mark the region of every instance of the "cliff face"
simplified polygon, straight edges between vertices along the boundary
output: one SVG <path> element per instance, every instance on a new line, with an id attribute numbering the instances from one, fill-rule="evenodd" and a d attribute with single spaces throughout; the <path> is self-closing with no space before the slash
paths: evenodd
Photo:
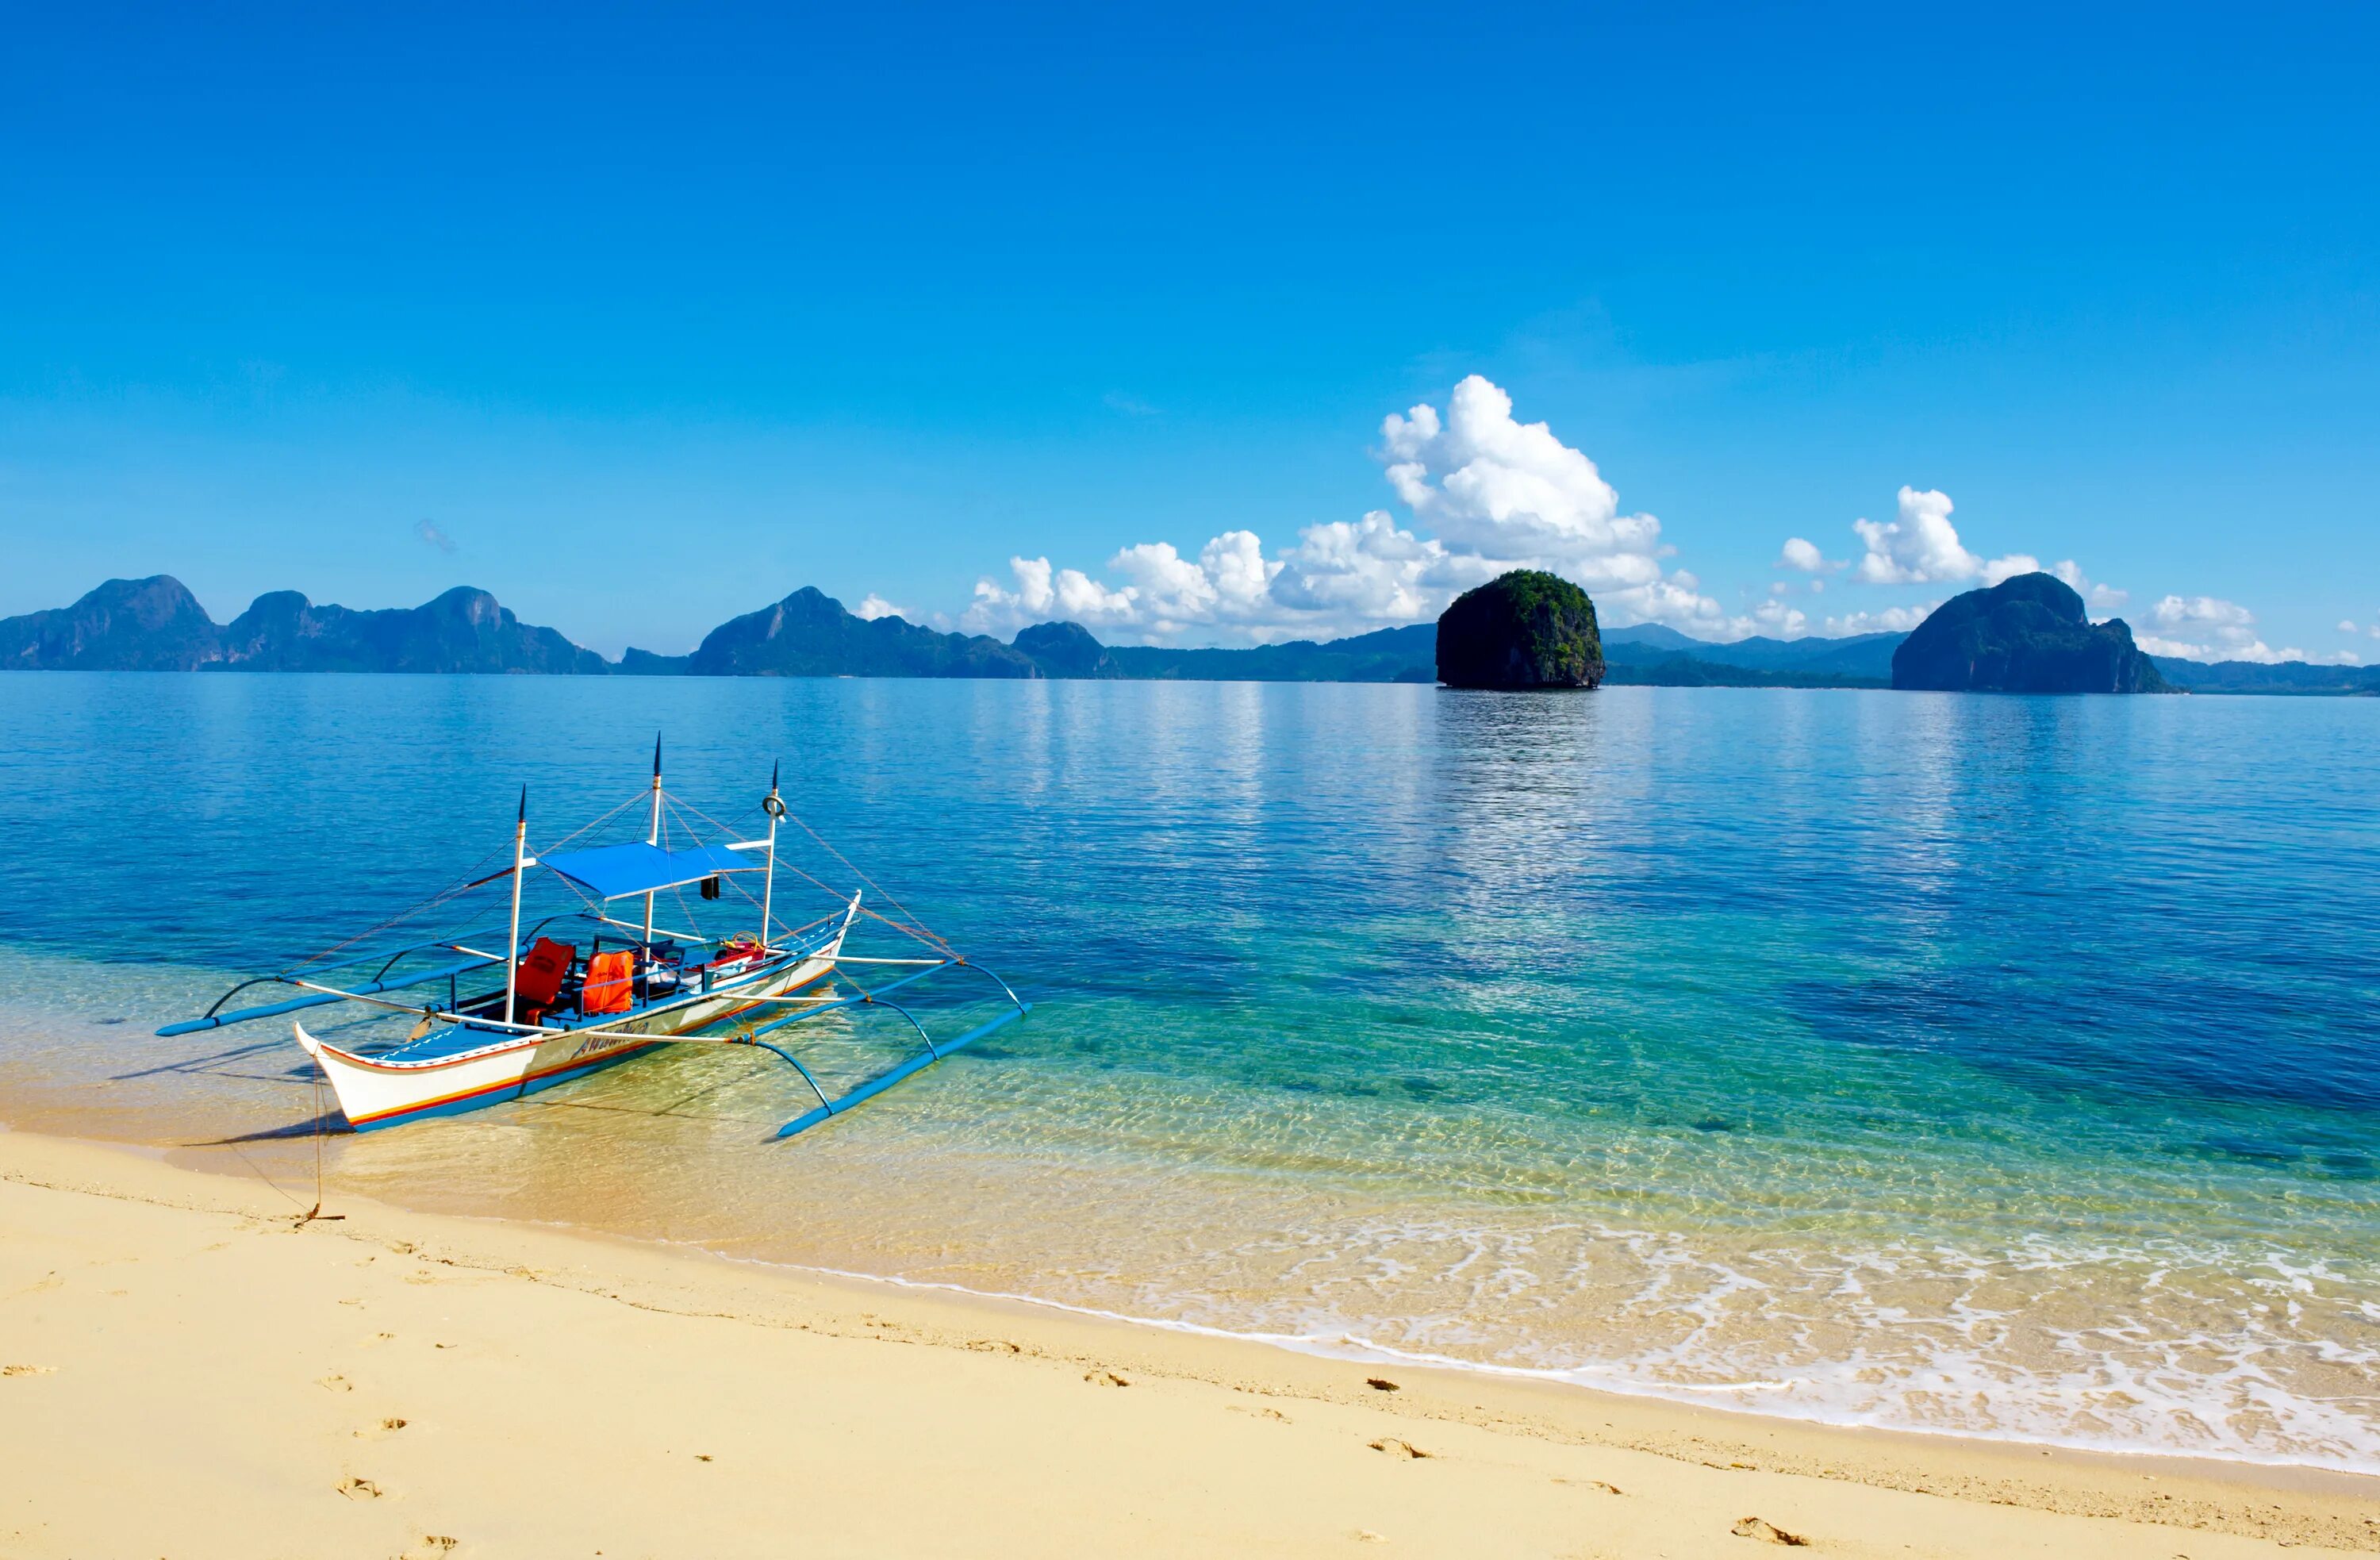
<path id="1" fill-rule="evenodd" d="M 1604 679 L 1606 664 L 1594 605 L 1584 591 L 1571 582 L 1542 571 L 1514 570 L 1460 596 L 1439 619 L 1436 653 L 1439 679 L 1451 687 L 1492 689 L 1595 688 Z"/>
<path id="2" fill-rule="evenodd" d="M 688 659 L 688 671 L 699 675 L 1038 677 L 1041 671 L 1027 654 L 988 637 L 938 633 L 894 616 L 866 620 L 852 615 L 836 601 L 807 586 L 771 606 L 732 619 L 712 631 Z"/>
<path id="3" fill-rule="evenodd" d="M 2065 693 L 2071 692 L 2150 693 L 2172 691 L 2149 657 L 2134 645 L 2129 628 L 2120 619 L 2092 626 L 2079 593 L 2049 574 L 2034 573 L 2011 578 L 1987 590 L 1969 591 L 1944 603 L 1904 640 L 1892 655 L 1892 687 L 1900 689 Z"/>

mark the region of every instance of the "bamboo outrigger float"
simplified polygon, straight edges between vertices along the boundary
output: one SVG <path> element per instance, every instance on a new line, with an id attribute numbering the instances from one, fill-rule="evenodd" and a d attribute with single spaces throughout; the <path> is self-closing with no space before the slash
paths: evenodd
<path id="1" fill-rule="evenodd" d="M 508 883 L 511 908 L 502 946 L 468 932 L 309 961 L 235 986 L 200 1017 L 156 1030 L 166 1037 L 342 1005 L 417 1020 L 402 1042 L 369 1052 L 331 1043 L 293 1019 L 294 1037 L 324 1073 L 350 1126 L 358 1132 L 492 1106 L 560 1085 L 671 1043 L 758 1047 L 792 1065 L 818 1103 L 777 1130 L 784 1139 L 828 1120 L 1030 1012 L 1006 983 L 917 924 L 865 909 L 857 887 L 829 914 L 798 928 L 777 921 L 778 824 L 790 817 L 773 775 L 762 808 L 768 829 L 753 839 L 668 846 L 668 823 L 686 820 L 662 786 L 661 748 L 657 740 L 645 840 L 538 853 L 528 847 L 527 793 L 522 791 L 509 867 L 436 897 L 435 907 L 471 890 Z M 917 1033 L 923 1051 L 833 1097 L 794 1052 L 764 1037 L 836 1011 L 866 1005 L 890 1009 Z M 939 1042 L 889 993 L 953 969 L 974 969 L 997 986 L 1007 1007 L 956 1037 Z M 720 939 L 656 924 L 657 897 L 670 893 L 686 921 L 684 889 L 698 885 L 702 900 L 722 899 L 731 885 L 758 909 L 759 931 Z M 929 957 L 859 957 L 844 947 L 862 915 L 922 945 Z M 521 928 L 525 882 L 540 870 L 584 903 Z M 278 984 L 300 993 L 280 1001 L 225 1010 L 244 991 Z M 589 953 L 543 933 L 582 927 L 593 934 Z M 641 901 L 640 921 L 609 913 L 621 900 Z M 851 969 L 890 977 L 862 987 Z M 582 835 L 618 817 L 633 801 L 578 832 Z M 759 875 L 758 899 L 742 885 L 743 874 Z"/>

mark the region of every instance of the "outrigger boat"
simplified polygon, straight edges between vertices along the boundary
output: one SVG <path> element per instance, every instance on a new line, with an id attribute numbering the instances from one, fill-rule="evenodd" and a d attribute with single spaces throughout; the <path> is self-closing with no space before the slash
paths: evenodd
<path id="1" fill-rule="evenodd" d="M 1030 1012 L 1006 983 L 917 922 L 863 908 L 861 888 L 832 890 L 836 909 L 800 927 L 775 919 L 779 823 L 791 820 L 845 868 L 850 865 L 787 810 L 774 774 L 761 809 L 767 827 L 750 839 L 702 842 L 679 799 L 663 791 L 657 739 L 644 840 L 532 851 L 523 788 L 508 867 L 443 893 L 392 926 L 479 889 L 508 884 L 511 911 L 502 947 L 470 932 L 350 952 L 358 939 L 281 972 L 239 982 L 200 1017 L 156 1030 L 170 1037 L 340 1005 L 359 1005 L 368 1017 L 416 1018 L 404 1039 L 372 1051 L 332 1043 L 293 1019 L 294 1037 L 324 1074 L 351 1128 L 369 1130 L 514 1102 L 674 1043 L 753 1046 L 786 1061 L 801 1075 L 818 1103 L 777 1130 L 784 1139 L 828 1120 Z M 890 1010 L 915 1030 L 924 1050 L 832 1097 L 810 1066 L 765 1035 L 864 1005 Z M 976 970 L 998 987 L 1006 1007 L 957 1037 L 937 1042 L 909 1009 L 887 999 L 893 991 L 959 968 Z M 683 891 L 694 886 L 702 901 L 723 899 L 731 889 L 755 908 L 759 930 L 717 939 L 656 922 L 658 897 L 671 895 L 680 920 L 695 920 Z M 844 948 L 862 916 L 923 945 L 925 957 L 857 957 Z M 540 870 L 582 903 L 522 929 L 524 885 Z M 243 992 L 278 984 L 300 993 L 273 1003 L 225 1009 Z M 559 844 L 598 832 L 647 797 L 636 797 Z M 583 930 L 592 939 L 586 954 L 558 935 Z M 641 903 L 640 921 L 613 916 L 622 902 Z M 755 899 L 743 881 L 755 874 L 760 885 Z"/>

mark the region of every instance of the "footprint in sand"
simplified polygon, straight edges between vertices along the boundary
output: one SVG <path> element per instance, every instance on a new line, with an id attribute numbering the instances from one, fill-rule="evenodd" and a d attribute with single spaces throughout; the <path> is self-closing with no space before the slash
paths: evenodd
<path id="1" fill-rule="evenodd" d="M 1125 1378 L 1111 1371 L 1101 1369 L 1089 1371 L 1083 1377 L 1086 1382 L 1103 1387 L 1125 1387 L 1131 1384 Z"/>
<path id="2" fill-rule="evenodd" d="M 1432 1455 L 1399 1438 L 1388 1437 L 1367 1443 L 1370 1448 L 1396 1458 L 1415 1460 L 1429 1458 Z"/>
<path id="3" fill-rule="evenodd" d="M 1730 1530 L 1733 1535 L 1786 1546 L 1807 1546 L 1809 1540 L 1778 1527 L 1755 1516 L 1747 1516 L 1737 1522 Z"/>
<path id="4" fill-rule="evenodd" d="M 320 1379 L 317 1384 L 334 1392 L 351 1392 L 354 1384 L 342 1375 L 334 1374 Z"/>
<path id="5" fill-rule="evenodd" d="M 1586 1488 L 1612 1495 L 1620 1495 L 1624 1493 L 1618 1487 L 1605 1481 L 1591 1479 L 1572 1479 L 1558 1477 L 1553 1481 L 1557 1483 Z"/>
<path id="6" fill-rule="evenodd" d="M 350 1499 L 377 1499 L 382 1493 L 375 1483 L 369 1480 L 358 1477 L 350 1477 L 342 1481 L 334 1487 L 338 1493 Z"/>

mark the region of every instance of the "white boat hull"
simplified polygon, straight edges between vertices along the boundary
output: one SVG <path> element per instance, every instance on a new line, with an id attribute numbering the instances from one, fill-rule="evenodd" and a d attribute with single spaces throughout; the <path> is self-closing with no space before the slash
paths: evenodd
<path id="1" fill-rule="evenodd" d="M 757 975 L 745 983 L 686 1004 L 590 1022 L 580 1030 L 549 1030 L 494 1039 L 486 1046 L 419 1061 L 374 1059 L 340 1050 L 293 1023 L 297 1040 L 324 1070 L 347 1122 L 358 1132 L 503 1103 L 632 1058 L 676 1037 L 723 1023 L 770 999 L 820 982 L 832 976 L 843 939 L 839 934 L 832 943 L 776 970 Z"/>

